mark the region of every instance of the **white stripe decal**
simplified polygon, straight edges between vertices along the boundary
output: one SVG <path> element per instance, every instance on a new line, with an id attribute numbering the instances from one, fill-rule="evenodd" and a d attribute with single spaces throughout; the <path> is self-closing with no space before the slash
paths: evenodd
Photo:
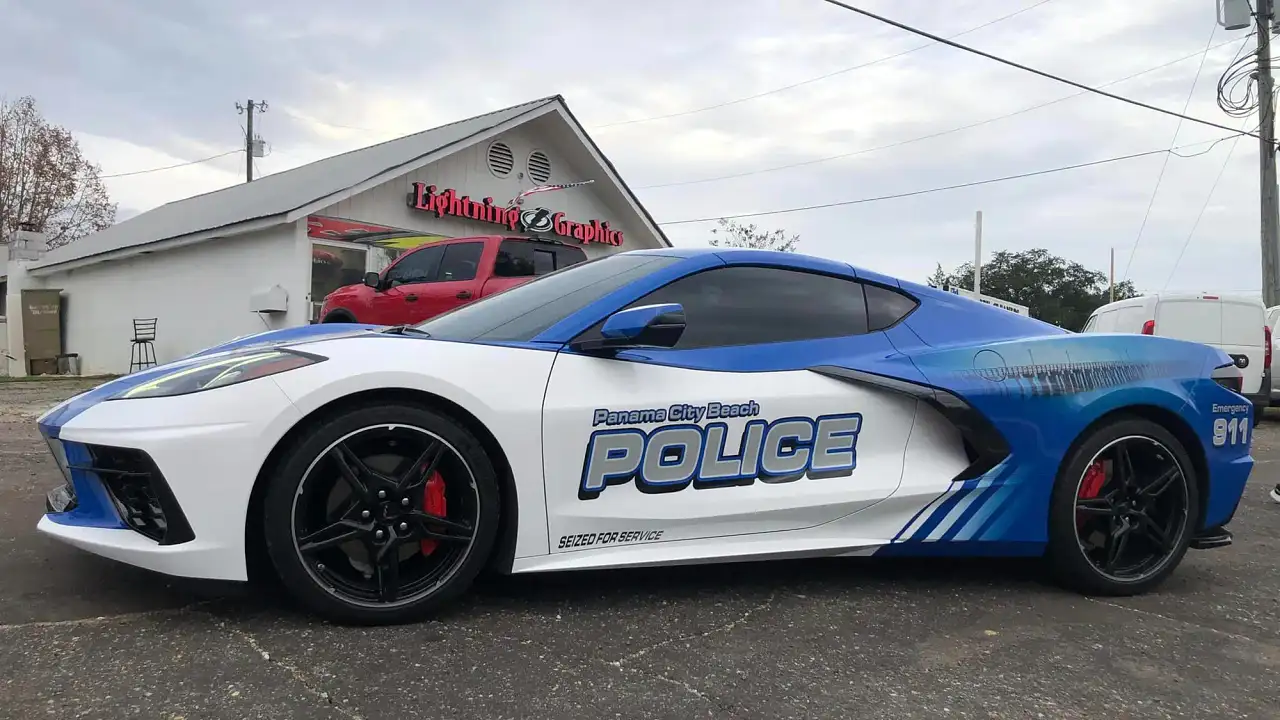
<path id="1" fill-rule="evenodd" d="M 924 509 L 920 511 L 910 524 L 896 535 L 894 540 L 905 538 L 910 538 L 931 516 L 930 508 L 954 494 L 955 490 L 964 485 L 959 483 L 938 495 L 926 505 Z"/>
<path id="2" fill-rule="evenodd" d="M 925 540 L 933 541 L 941 538 L 975 500 L 979 496 L 984 494 L 986 489 L 991 485 L 991 479 L 983 479 L 964 497 L 952 507 L 945 517 L 931 531 Z"/>

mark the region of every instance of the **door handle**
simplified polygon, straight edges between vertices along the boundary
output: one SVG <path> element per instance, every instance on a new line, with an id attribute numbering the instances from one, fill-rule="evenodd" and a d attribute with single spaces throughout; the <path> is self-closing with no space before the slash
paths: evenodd
<path id="1" fill-rule="evenodd" d="M 410 294 L 405 297 L 406 302 L 415 302 L 418 300 L 418 296 L 415 294 Z"/>
<path id="2" fill-rule="evenodd" d="M 464 290 L 457 293 L 455 297 L 459 299 L 469 299 L 473 296 L 470 290 Z"/>

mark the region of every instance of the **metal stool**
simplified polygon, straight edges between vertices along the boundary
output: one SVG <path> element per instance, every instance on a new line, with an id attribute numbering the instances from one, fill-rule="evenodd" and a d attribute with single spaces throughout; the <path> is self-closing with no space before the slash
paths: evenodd
<path id="1" fill-rule="evenodd" d="M 130 372 L 157 365 L 153 342 L 156 336 L 157 318 L 133 319 L 134 335 L 132 341 Z"/>

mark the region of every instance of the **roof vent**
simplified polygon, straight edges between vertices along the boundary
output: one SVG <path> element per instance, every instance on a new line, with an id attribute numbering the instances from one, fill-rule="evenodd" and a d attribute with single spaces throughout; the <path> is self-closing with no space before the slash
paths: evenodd
<path id="1" fill-rule="evenodd" d="M 490 172 L 499 177 L 505 177 L 510 174 L 514 167 L 514 155 L 512 149 L 505 143 L 496 141 L 489 146 L 487 154 L 487 165 Z"/>
<path id="2" fill-rule="evenodd" d="M 527 162 L 529 175 L 530 179 L 537 183 L 543 183 L 550 179 L 552 173 L 550 161 L 546 154 L 539 150 L 536 150 L 530 154 Z"/>

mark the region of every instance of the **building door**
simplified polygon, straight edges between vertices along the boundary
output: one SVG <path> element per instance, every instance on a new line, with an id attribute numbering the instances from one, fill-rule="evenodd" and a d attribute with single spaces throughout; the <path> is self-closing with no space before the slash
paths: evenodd
<path id="1" fill-rule="evenodd" d="M 341 287 L 361 283 L 365 272 L 367 248 L 359 245 L 345 243 L 312 241 L 312 248 L 310 294 L 311 306 L 310 321 L 316 322 L 325 297 Z"/>

